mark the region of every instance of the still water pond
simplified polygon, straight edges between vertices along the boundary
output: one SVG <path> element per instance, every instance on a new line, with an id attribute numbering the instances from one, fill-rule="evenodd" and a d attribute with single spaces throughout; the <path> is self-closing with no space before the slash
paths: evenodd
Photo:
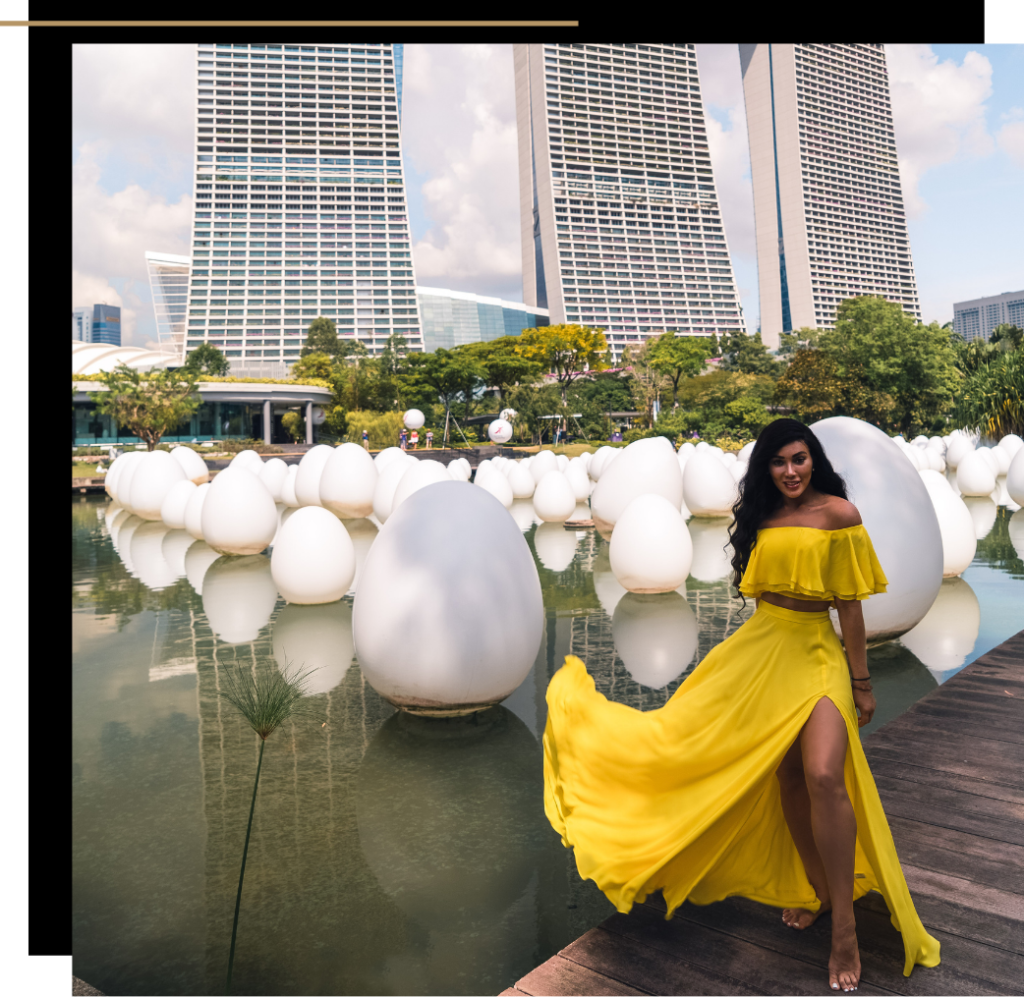
<path id="1" fill-rule="evenodd" d="M 526 536 L 537 557 L 545 606 L 545 635 L 532 674 L 504 704 L 471 718 L 430 722 L 398 713 L 366 684 L 351 657 L 351 596 L 330 607 L 289 607 L 268 588 L 269 562 L 264 556 L 223 560 L 196 592 L 184 571 L 199 579 L 205 553 L 180 531 L 110 516 L 106 500 L 73 500 L 73 972 L 107 994 L 206 994 L 223 992 L 237 882 L 259 741 L 218 694 L 224 667 L 231 662 L 289 657 L 318 665 L 324 690 L 314 697 L 328 723 L 287 724 L 267 741 L 245 878 L 234 970 L 233 992 L 251 994 L 495 994 L 614 911 L 592 882 L 580 882 L 571 857 L 543 817 L 541 743 L 547 682 L 568 652 L 581 656 L 608 697 L 644 710 L 661 706 L 686 676 L 650 689 L 677 666 L 663 648 L 695 648 L 687 671 L 749 616 L 720 575 L 724 527 L 692 525 L 696 561 L 685 592 L 656 598 L 623 595 L 610 571 L 607 544 L 593 530 L 577 533 L 550 524 L 529 526 Z M 1024 627 L 1024 566 L 1009 539 L 1009 513 L 1003 507 L 964 577 L 944 584 L 930 630 L 868 652 L 879 709 L 865 736 L 969 662 Z M 372 523 L 351 524 L 357 548 L 372 538 Z"/>

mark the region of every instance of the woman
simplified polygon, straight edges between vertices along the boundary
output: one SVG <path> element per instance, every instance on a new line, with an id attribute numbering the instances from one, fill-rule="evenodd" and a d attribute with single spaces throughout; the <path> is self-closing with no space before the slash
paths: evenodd
<path id="1" fill-rule="evenodd" d="M 711 651 L 662 708 L 644 714 L 601 696 L 579 658 L 569 657 L 550 682 L 545 736 L 545 811 L 567 847 L 573 847 L 581 876 L 593 879 L 622 913 L 660 888 L 670 915 L 684 900 L 703 905 L 735 894 L 783 908 L 783 923 L 801 931 L 830 909 L 833 934 L 828 976 L 831 989 L 856 990 L 861 975 L 852 902 L 874 888 L 882 893 L 904 942 L 906 976 L 916 963 L 931 967 L 939 962 L 939 943 L 925 932 L 913 906 L 856 728 L 870 721 L 875 706 L 866 665 L 865 632 L 860 600 L 885 589 L 886 581 L 858 512 L 812 431 L 796 420 L 780 419 L 768 426 L 758 438 L 734 510 L 732 561 L 740 593 L 756 598 L 756 612 L 738 631 Z M 836 606 L 847 652 L 835 635 L 827 609 Z"/>

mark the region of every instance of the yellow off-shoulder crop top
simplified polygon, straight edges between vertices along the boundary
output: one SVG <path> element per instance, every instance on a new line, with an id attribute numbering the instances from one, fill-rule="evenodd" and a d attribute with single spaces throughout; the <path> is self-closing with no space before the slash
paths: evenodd
<path id="1" fill-rule="evenodd" d="M 759 530 L 754 548 L 739 587 L 743 595 L 756 597 L 765 591 L 819 600 L 863 600 L 872 594 L 886 592 L 887 581 L 866 530 L 860 524 L 837 530 L 823 530 L 806 527 L 778 527 Z"/>

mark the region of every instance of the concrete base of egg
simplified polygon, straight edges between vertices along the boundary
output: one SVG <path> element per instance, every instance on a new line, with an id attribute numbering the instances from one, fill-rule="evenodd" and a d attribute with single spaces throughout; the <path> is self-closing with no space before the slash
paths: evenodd
<path id="1" fill-rule="evenodd" d="M 454 716 L 482 710 L 512 694 L 530 672 L 540 646 L 543 629 L 543 600 L 535 563 L 524 536 L 511 516 L 483 490 L 448 480 L 425 486 L 397 507 L 377 537 L 363 565 L 353 607 L 353 637 L 359 664 L 368 682 L 385 699 L 405 711 L 434 716 Z"/>
<path id="2" fill-rule="evenodd" d="M 290 603 L 310 605 L 334 602 L 342 598 L 349 589 L 355 574 L 355 550 L 349 533 L 333 512 L 311 506 L 295 510 L 281 526 L 271 557 L 271 570 L 274 583 L 281 594 Z"/>

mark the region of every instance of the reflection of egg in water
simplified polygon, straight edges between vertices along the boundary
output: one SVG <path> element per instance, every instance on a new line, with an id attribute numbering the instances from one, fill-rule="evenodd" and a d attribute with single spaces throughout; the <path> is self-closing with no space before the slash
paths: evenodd
<path id="1" fill-rule="evenodd" d="M 139 526 L 133 533 L 131 541 L 131 558 L 136 575 L 145 586 L 155 592 L 175 584 L 177 575 L 165 559 L 162 550 L 162 542 L 170 530 L 162 521 L 147 521 Z"/>
<path id="2" fill-rule="evenodd" d="M 594 560 L 592 575 L 595 592 L 603 610 L 609 617 L 613 616 L 614 611 L 618 603 L 627 591 L 616 578 L 611 568 L 609 544 L 602 544 L 598 550 Z"/>
<path id="3" fill-rule="evenodd" d="M 190 584 L 197 594 L 202 596 L 204 578 L 210 566 L 222 556 L 202 540 L 196 540 L 188 549 L 184 557 L 185 574 Z"/>
<path id="4" fill-rule="evenodd" d="M 961 578 L 944 579 L 934 603 L 925 616 L 913 629 L 902 635 L 900 641 L 920 659 L 940 684 L 961 668 L 974 647 L 980 630 L 980 608 L 977 597 L 968 583 Z"/>
<path id="5" fill-rule="evenodd" d="M 690 575 L 699 581 L 708 583 L 731 577 L 733 571 L 730 561 L 734 550 L 729 543 L 729 528 L 732 522 L 721 519 L 699 519 L 693 518 L 687 524 L 693 546 L 693 556 L 690 569 Z"/>
<path id="6" fill-rule="evenodd" d="M 998 507 L 990 496 L 969 496 L 964 496 L 963 501 L 969 512 L 973 523 L 976 540 L 982 540 L 990 533 L 998 514 Z"/>
<path id="7" fill-rule="evenodd" d="M 1024 560 L 1024 508 L 1014 512 L 1009 521 L 1008 528 L 1009 539 L 1017 554 L 1018 558 Z"/>
<path id="8" fill-rule="evenodd" d="M 164 537 L 161 544 L 162 556 L 177 579 L 186 576 L 185 559 L 188 549 L 197 541 L 182 529 L 172 529 Z"/>
<path id="9" fill-rule="evenodd" d="M 626 593 L 615 606 L 612 625 L 613 638 L 616 650 L 630 674 L 639 684 L 654 689 L 664 688 L 683 673 L 695 655 L 698 644 L 698 626 L 696 618 L 686 599 L 677 591 L 651 595 Z"/>
<path id="10" fill-rule="evenodd" d="M 306 605 L 290 604 L 284 607 L 275 620 L 273 627 L 273 653 L 283 674 L 295 674 L 300 668 L 310 673 L 303 687 L 307 696 L 329 692 L 341 682 L 353 659 L 353 650 L 351 630 L 351 607 L 345 600 L 321 605 Z"/>
<path id="11" fill-rule="evenodd" d="M 259 554 L 241 557 L 222 557 L 209 566 L 202 581 L 203 608 L 210 626 L 216 636 L 225 643 L 241 643 L 255 640 L 272 615 L 278 596 L 271 574 L 270 559 Z"/>
<path id="12" fill-rule="evenodd" d="M 534 535 L 534 547 L 541 564 L 550 571 L 563 572 L 574 560 L 578 540 L 574 531 L 565 529 L 561 524 L 546 522 L 539 525 Z"/>

